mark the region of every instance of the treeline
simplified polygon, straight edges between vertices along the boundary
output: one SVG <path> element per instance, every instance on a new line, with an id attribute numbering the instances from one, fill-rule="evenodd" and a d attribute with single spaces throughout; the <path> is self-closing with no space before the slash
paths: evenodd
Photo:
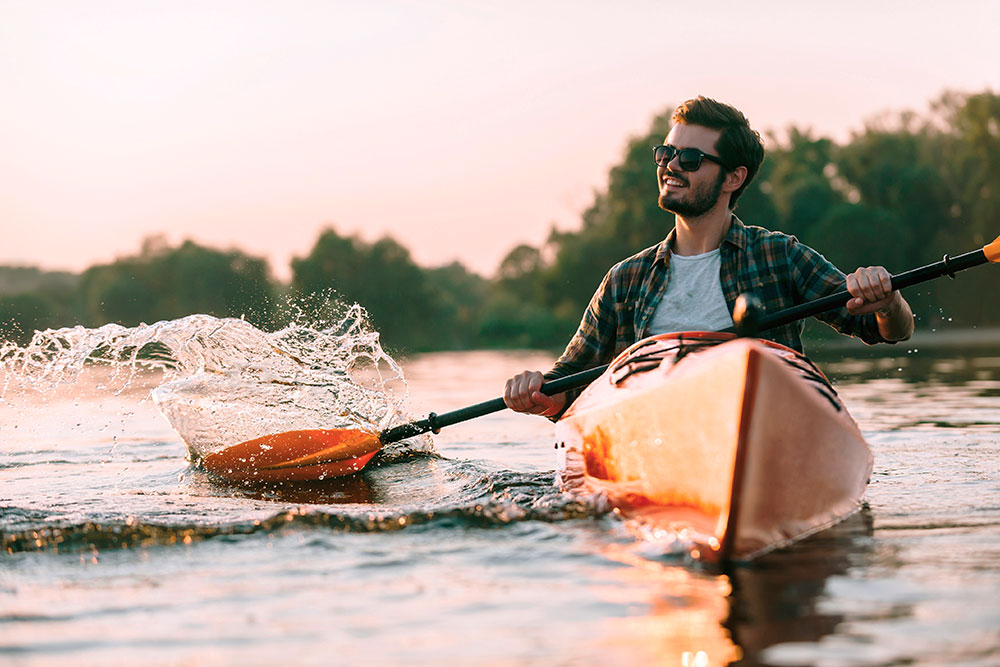
<path id="1" fill-rule="evenodd" d="M 946 252 L 957 254 L 986 244 L 1000 232 L 1000 96 L 991 92 L 973 94 L 946 93 L 933 102 L 925 115 L 908 112 L 873 120 L 843 145 L 798 128 L 767 137 L 767 155 L 757 178 L 740 199 L 737 213 L 744 222 L 790 233 L 820 251 L 847 273 L 860 266 L 880 264 L 898 272 L 939 259 Z M 504 261 L 497 287 L 548 313 L 564 329 L 572 330 L 604 271 L 620 259 L 660 241 L 673 223 L 658 207 L 649 146 L 660 143 L 669 130 L 670 109 L 654 120 L 647 134 L 630 140 L 622 163 L 611 169 L 608 184 L 584 213 L 581 231 L 551 233 L 542 249 L 525 246 L 514 249 Z M 932 327 L 944 319 L 971 326 L 1000 323 L 995 303 L 1000 287 L 1000 273 L 986 270 L 954 281 L 940 280 L 907 293 L 921 327 Z M 536 343 L 555 343 L 555 339 L 537 339 Z"/>
<path id="2" fill-rule="evenodd" d="M 150 238 L 138 254 L 73 275 L 20 267 L 0 267 L 0 338 L 26 342 L 34 329 L 81 324 L 92 327 L 112 321 L 127 325 L 180 317 L 195 312 L 244 318 L 262 328 L 283 327 L 292 315 L 320 318 L 330 299 L 364 305 L 388 348 L 403 351 L 484 347 L 561 347 L 574 331 L 584 307 L 607 269 L 619 260 L 662 239 L 673 223 L 671 216 L 659 210 L 650 146 L 661 142 L 669 129 L 669 109 L 653 120 L 647 134 L 629 140 L 622 162 L 610 170 L 608 183 L 584 213 L 579 231 L 552 231 L 543 246 L 519 245 L 510 251 L 491 280 L 472 273 L 458 263 L 436 268 L 418 267 L 405 247 L 388 237 L 372 243 L 328 229 L 322 232 L 308 256 L 293 260 L 290 286 L 272 280 L 266 262 L 237 250 L 221 251 L 186 242 L 176 248 Z M 977 247 L 993 239 L 1000 230 L 1000 95 L 987 92 L 976 94 L 945 93 L 923 114 L 908 112 L 873 120 L 843 144 L 797 128 L 767 138 L 768 153 L 758 178 L 741 198 L 737 214 L 747 223 L 793 233 L 847 271 L 861 265 L 882 264 L 896 272 Z M 938 281 L 907 294 L 922 327 L 950 318 L 966 327 L 1000 323 L 994 304 L 1000 283 L 998 272 L 982 271 L 957 281 Z"/>

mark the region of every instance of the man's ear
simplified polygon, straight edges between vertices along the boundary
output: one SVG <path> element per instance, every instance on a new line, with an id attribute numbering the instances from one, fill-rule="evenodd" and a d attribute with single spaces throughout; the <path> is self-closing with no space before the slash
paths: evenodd
<path id="1" fill-rule="evenodd" d="M 733 192 L 740 188 L 746 180 L 748 172 L 747 168 L 744 166 L 738 166 L 727 174 L 724 185 L 724 191 Z"/>

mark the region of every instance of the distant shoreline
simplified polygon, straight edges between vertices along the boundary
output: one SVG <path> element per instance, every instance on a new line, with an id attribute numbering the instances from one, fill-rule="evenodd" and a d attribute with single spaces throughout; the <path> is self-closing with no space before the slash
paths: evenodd
<path id="1" fill-rule="evenodd" d="M 943 330 L 917 329 L 909 340 L 893 344 L 867 345 L 858 339 L 839 335 L 834 332 L 817 336 L 807 329 L 803 337 L 803 342 L 807 356 L 825 357 L 831 354 L 846 353 L 853 355 L 890 356 L 895 354 L 904 355 L 918 349 L 994 349 L 1000 352 L 1000 326 L 949 328 Z M 402 357 L 405 361 L 428 355 L 470 352 L 499 352 L 513 354 L 544 353 L 558 357 L 562 349 L 506 347 L 473 348 L 430 350 Z"/>
<path id="2" fill-rule="evenodd" d="M 869 346 L 856 339 L 841 336 L 833 337 L 812 337 L 807 335 L 803 341 L 808 352 L 821 353 L 839 351 L 870 351 L 874 353 L 887 353 L 896 349 L 943 348 L 1000 348 L 1000 327 L 995 326 L 975 327 L 950 327 L 936 329 L 917 329 L 909 340 L 890 345 Z"/>

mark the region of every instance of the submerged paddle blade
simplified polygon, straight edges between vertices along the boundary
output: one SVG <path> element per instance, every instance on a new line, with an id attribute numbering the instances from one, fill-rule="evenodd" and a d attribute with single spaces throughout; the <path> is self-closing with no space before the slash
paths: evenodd
<path id="1" fill-rule="evenodd" d="M 376 435 L 362 430 L 346 429 L 342 430 L 308 431 L 298 431 L 280 434 L 283 439 L 291 441 L 305 436 L 313 444 L 323 443 L 327 446 L 317 451 L 311 451 L 294 459 L 266 465 L 267 469 L 277 470 L 351 460 L 367 454 L 377 452 L 382 446 Z"/>
<path id="2" fill-rule="evenodd" d="M 1000 263 L 1000 235 L 994 241 L 983 248 L 983 251 L 990 263 Z"/>
<path id="3" fill-rule="evenodd" d="M 356 473 L 361 470 L 382 446 L 376 434 L 356 429 L 311 429 L 272 434 L 230 446 L 203 458 L 202 465 L 209 472 L 234 481 L 298 481 L 319 480 Z"/>

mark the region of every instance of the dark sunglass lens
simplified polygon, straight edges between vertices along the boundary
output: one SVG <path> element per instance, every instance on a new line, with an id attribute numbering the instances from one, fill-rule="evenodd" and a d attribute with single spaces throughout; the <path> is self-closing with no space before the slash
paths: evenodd
<path id="1" fill-rule="evenodd" d="M 673 157 L 674 153 L 669 146 L 661 145 L 654 148 L 654 161 L 658 166 L 665 167 Z"/>
<path id="2" fill-rule="evenodd" d="M 679 152 L 679 166 L 685 171 L 695 171 L 699 169 L 702 161 L 702 156 L 701 152 L 694 149 L 684 149 Z"/>

